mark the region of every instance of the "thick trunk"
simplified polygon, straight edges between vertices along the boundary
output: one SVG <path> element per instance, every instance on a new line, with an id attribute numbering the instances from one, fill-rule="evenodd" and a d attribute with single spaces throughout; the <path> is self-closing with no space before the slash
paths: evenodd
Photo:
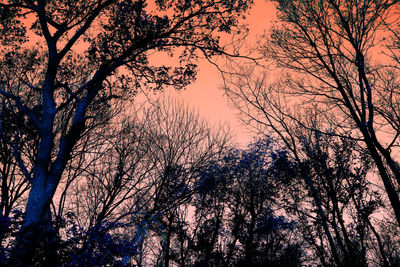
<path id="1" fill-rule="evenodd" d="M 57 266 L 58 264 L 57 246 L 58 242 L 57 233 L 53 230 L 50 208 L 49 205 L 39 222 L 33 222 L 31 219 L 29 225 L 24 225 L 17 237 L 17 243 L 11 258 L 10 266 Z"/>
<path id="2" fill-rule="evenodd" d="M 24 227 L 29 227 L 37 224 L 41 222 L 45 217 L 45 213 L 47 208 L 50 204 L 52 196 L 46 195 L 46 182 L 47 178 L 45 173 L 39 173 L 34 179 L 26 207 L 25 214 L 26 212 L 24 223 Z"/>
<path id="3" fill-rule="evenodd" d="M 39 166 L 35 170 L 31 189 L 25 211 L 24 223 L 17 237 L 16 247 L 14 249 L 12 260 L 13 266 L 31 266 L 35 264 L 50 266 L 56 266 L 58 261 L 57 252 L 57 235 L 53 228 L 50 208 L 50 204 L 54 193 L 54 188 L 50 187 L 48 181 L 52 177 L 49 177 L 47 172 Z"/>

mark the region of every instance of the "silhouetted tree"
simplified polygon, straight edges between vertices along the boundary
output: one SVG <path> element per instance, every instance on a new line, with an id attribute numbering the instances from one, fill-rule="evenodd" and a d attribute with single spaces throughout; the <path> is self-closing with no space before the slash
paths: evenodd
<path id="1" fill-rule="evenodd" d="M 276 63 L 277 70 L 266 70 L 243 64 L 227 81 L 227 91 L 233 103 L 242 113 L 244 121 L 259 133 L 273 132 L 275 137 L 283 143 L 297 163 L 304 164 L 302 180 L 317 215 L 315 224 L 305 228 L 322 264 L 344 265 L 343 260 L 352 260 L 353 255 L 363 254 L 363 265 L 368 264 L 370 252 L 375 254 L 373 261 L 386 266 L 396 264 L 395 257 L 390 256 L 397 247 L 395 231 L 380 231 L 381 225 L 391 225 L 389 220 L 379 214 L 386 199 L 377 196 L 386 193 L 394 214 L 386 213 L 388 217 L 393 216 L 400 224 L 399 180 L 400 174 L 396 157 L 398 150 L 398 56 L 398 1 L 275 1 L 278 9 L 278 22 L 265 37 L 267 41 L 260 45 L 260 51 L 265 54 L 265 59 Z M 356 168 L 350 172 L 358 197 L 350 199 L 343 212 L 348 208 L 352 211 L 353 229 L 340 222 L 347 221 L 348 216 L 336 211 L 335 202 L 341 206 L 338 196 L 344 196 L 345 188 L 329 186 L 328 181 L 321 173 L 321 160 L 317 158 L 311 159 L 310 150 L 328 158 L 323 165 L 341 164 L 330 151 L 340 152 L 330 147 L 327 151 L 315 149 L 318 145 L 313 135 L 337 137 L 344 147 L 350 145 L 355 149 L 354 167 L 363 162 L 365 157 L 369 158 L 378 172 L 384 187 L 384 191 L 372 185 L 375 177 L 369 172 L 363 183 L 353 179 Z M 357 250 L 351 251 L 351 238 L 357 238 Z M 310 220 L 307 211 L 297 217 L 303 221 Z M 386 247 L 385 242 L 392 239 L 393 248 Z M 305 139 L 302 135 L 306 131 L 314 132 Z M 294 190 L 300 200 L 303 196 L 300 191 Z M 298 209 L 313 206 L 299 204 Z M 327 173 L 333 173 L 329 168 L 324 167 Z M 356 156 L 363 149 L 368 152 Z M 330 257 L 324 256 L 329 249 Z M 378 210 L 375 215 L 369 212 Z M 314 225 L 317 230 L 312 234 Z M 388 232 L 394 233 L 390 238 Z"/>
<path id="2" fill-rule="evenodd" d="M 27 156 L 24 152 L 28 152 L 26 146 L 30 145 L 34 147 L 33 139 L 30 132 L 21 113 L 14 112 L 5 100 L 2 104 L 0 116 L 0 186 L 1 190 L 0 199 L 0 242 L 2 242 L 5 237 L 10 225 L 10 219 L 12 211 L 18 208 L 22 208 L 23 202 L 23 197 L 29 188 L 30 183 L 29 179 L 31 174 L 24 167 L 26 166 L 19 166 L 18 162 Z M 23 171 L 27 171 L 24 175 Z"/>
<path id="3" fill-rule="evenodd" d="M 101 128 L 91 134 L 97 141 L 97 146 L 86 152 L 85 161 L 82 165 L 81 176 L 77 178 L 68 193 L 69 197 L 65 204 L 67 210 L 75 214 L 80 226 L 87 231 L 93 228 L 97 228 L 107 222 L 124 222 L 127 226 L 126 232 L 131 231 L 131 240 L 138 229 L 134 229 L 133 222 L 139 224 L 149 216 L 157 216 L 157 221 L 148 231 L 165 235 L 169 230 L 168 226 L 160 232 L 156 224 L 162 224 L 175 214 L 182 204 L 186 204 L 195 191 L 194 182 L 200 174 L 202 169 L 212 160 L 218 157 L 226 148 L 229 139 L 227 133 L 222 129 L 218 131 L 214 130 L 193 111 L 179 102 L 175 102 L 170 99 L 163 98 L 151 103 L 148 103 L 138 111 L 134 112 L 125 118 Z M 149 253 L 143 248 L 143 253 Z M 168 252 L 162 251 L 167 256 Z"/>
<path id="4" fill-rule="evenodd" d="M 27 116 L 37 130 L 39 143 L 32 170 L 32 179 L 31 188 L 25 212 L 24 226 L 18 238 L 15 260 L 15 265 L 30 265 L 39 245 L 37 240 L 43 240 L 50 244 L 51 238 L 38 238 L 38 233 L 50 231 L 50 204 L 75 145 L 78 141 L 86 127 L 88 110 L 96 108 L 116 97 L 131 95 L 141 86 L 157 88 L 161 88 L 165 85 L 173 85 L 178 88 L 185 86 L 193 79 L 196 71 L 192 60 L 198 50 L 207 57 L 224 52 L 214 32 L 228 32 L 237 25 L 237 16 L 249 7 L 250 1 L 156 1 L 150 4 L 143 0 L 135 1 L 104 0 L 79 2 L 40 1 L 7 1 L 0 4 L 2 33 L 0 42 L 6 47 L 2 53 L 5 64 L 10 62 L 16 73 L 21 73 L 21 77 L 29 76 L 34 69 L 40 73 L 33 83 L 25 84 L 23 95 L 15 95 L 5 87 L 1 88 L 0 93 Z M 150 51 L 161 51 L 172 53 L 174 47 L 184 47 L 180 59 L 181 65 L 175 68 L 150 65 L 148 57 Z M 37 113 L 28 105 L 26 96 L 32 92 L 36 92 L 39 100 Z M 59 134 L 55 133 L 55 123 L 60 114 L 68 113 L 61 128 L 65 130 Z M 38 43 L 33 50 L 26 49 L 24 45 L 33 34 L 37 36 Z M 49 249 L 42 261 L 47 262 L 57 262 L 57 255 Z M 18 65 L 11 61 L 18 57 L 23 63 L 27 55 L 31 55 L 29 64 Z M 33 24 L 23 23 L 25 16 L 31 20 Z M 82 51 L 77 51 L 77 44 L 82 44 Z M 86 73 L 86 76 L 74 75 L 78 73 Z"/>
<path id="5" fill-rule="evenodd" d="M 397 92 L 398 82 L 395 68 L 379 62 L 374 57 L 375 49 L 379 49 L 377 45 L 377 40 L 392 33 L 387 30 L 386 22 L 391 21 L 396 14 L 399 1 L 339 1 L 332 0 L 324 2 L 302 1 L 277 1 L 278 16 L 282 24 L 274 28 L 271 32 L 269 40 L 264 49 L 265 53 L 278 62 L 279 66 L 292 70 L 293 75 L 288 79 L 291 92 L 298 95 L 307 96 L 313 100 L 318 111 L 326 115 L 336 127 L 345 132 L 351 132 L 353 138 L 362 140 L 378 170 L 398 222 L 400 225 L 400 203 L 397 190 L 400 179 L 400 171 L 392 152 L 396 149 L 399 128 L 391 119 L 397 102 Z"/>
<path id="6" fill-rule="evenodd" d="M 294 175 L 289 175 L 293 183 L 287 189 L 286 194 L 282 195 L 281 201 L 287 202 L 286 211 L 299 220 L 299 228 L 302 232 L 302 236 L 314 252 L 314 263 L 317 259 L 324 265 L 334 264 L 339 265 L 364 265 L 368 263 L 368 256 L 373 250 L 377 251 L 375 260 L 386 266 L 392 262 L 388 259 L 390 250 L 383 247 L 382 236 L 387 234 L 375 229 L 380 224 L 376 222 L 383 204 L 380 195 L 383 192 L 366 178 L 373 175 L 371 171 L 373 161 L 369 153 L 364 149 L 360 141 L 336 128 L 335 123 L 328 128 L 330 122 L 325 115 L 320 113 L 312 108 L 302 109 L 297 102 L 283 91 L 285 87 L 279 82 L 271 84 L 266 82 L 267 74 L 251 68 L 230 76 L 227 92 L 235 107 L 241 111 L 244 122 L 261 134 L 269 132 L 289 151 L 289 155 L 298 169 Z M 308 112 L 299 113 L 300 109 Z M 295 107 L 289 107 L 292 103 Z"/>
<path id="7" fill-rule="evenodd" d="M 200 180 L 199 192 L 195 197 L 195 219 L 197 223 L 192 226 L 195 230 L 192 255 L 195 266 L 212 266 L 216 265 L 233 266 L 276 266 L 280 265 L 297 266 L 302 262 L 301 255 L 302 251 L 298 240 L 295 236 L 296 230 L 296 222 L 289 220 L 282 216 L 276 215 L 274 209 L 279 209 L 276 202 L 288 180 L 286 175 L 291 173 L 293 169 L 284 151 L 274 150 L 269 138 L 265 138 L 251 144 L 244 150 L 233 150 L 226 154 L 224 158 L 205 169 Z"/>

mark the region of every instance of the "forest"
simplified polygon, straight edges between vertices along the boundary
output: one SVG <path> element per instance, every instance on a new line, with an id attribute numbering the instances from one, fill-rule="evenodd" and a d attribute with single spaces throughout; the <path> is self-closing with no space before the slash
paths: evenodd
<path id="1" fill-rule="evenodd" d="M 244 20 L 255 3 L 251 0 L 3 0 L 0 6 L 0 266 L 216 266 L 288 266 L 400 266 L 400 0 L 270 0 L 276 9 L 276 20 L 256 41 L 248 37 L 249 29 Z M 222 91 L 253 139 L 247 146 L 240 146 L 228 125 L 213 125 L 188 104 L 161 93 L 168 89 L 180 91 L 196 81 L 200 61 L 219 71 Z"/>

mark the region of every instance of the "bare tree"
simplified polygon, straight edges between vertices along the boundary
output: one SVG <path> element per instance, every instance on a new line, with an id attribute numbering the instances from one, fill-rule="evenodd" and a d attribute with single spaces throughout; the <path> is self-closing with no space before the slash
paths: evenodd
<path id="1" fill-rule="evenodd" d="M 317 103 L 304 105 L 298 94 L 292 94 L 284 80 L 270 83 L 267 79 L 273 75 L 262 69 L 248 68 L 231 75 L 228 81 L 227 93 L 232 103 L 240 112 L 244 123 L 261 135 L 270 134 L 285 148 L 289 150 L 291 158 L 299 165 L 298 180 L 294 180 L 282 199 L 285 204 L 287 212 L 294 215 L 301 227 L 303 237 L 323 265 L 329 265 L 333 259 L 338 266 L 355 259 L 360 260 L 357 264 L 365 264 L 374 261 L 386 266 L 396 263 L 396 258 L 391 256 L 390 249 L 384 243 L 383 238 L 388 232 L 379 230 L 381 224 L 389 223 L 381 214 L 392 215 L 382 206 L 386 201 L 380 195 L 384 193 L 384 189 L 377 187 L 372 165 L 374 161 L 363 143 L 351 129 L 338 126 L 336 119 L 341 116 L 336 116 L 325 109 L 324 114 Z M 355 233 L 353 226 L 363 230 Z M 353 240 L 358 240 L 355 246 Z"/>
<path id="2" fill-rule="evenodd" d="M 264 49 L 265 53 L 276 60 L 280 66 L 292 70 L 295 74 L 289 79 L 291 91 L 317 103 L 322 103 L 326 106 L 320 106 L 319 112 L 326 114 L 332 109 L 341 114 L 335 124 L 338 128 L 349 129 L 355 139 L 362 139 L 376 165 L 398 222 L 400 223 L 400 201 L 397 193 L 400 179 L 400 173 L 393 151 L 397 145 L 398 127 L 390 121 L 389 114 L 385 113 L 381 103 L 387 101 L 397 101 L 397 96 L 393 95 L 397 88 L 395 76 L 387 76 L 395 69 L 383 65 L 373 59 L 374 50 L 379 48 L 378 39 L 385 34 L 390 34 L 386 29 L 384 22 L 390 19 L 395 13 L 397 1 L 332 1 L 325 2 L 301 1 L 284 1 L 278 2 L 279 18 L 282 22 L 282 26 L 273 29 L 269 40 Z M 388 100 L 389 95 L 394 98 Z"/>
<path id="3" fill-rule="evenodd" d="M 173 231 L 168 226 L 166 230 L 157 229 L 157 223 L 163 224 L 169 220 L 175 224 L 175 214 L 182 208 L 188 205 L 188 201 L 196 191 L 196 182 L 201 172 L 210 161 L 218 158 L 226 148 L 230 139 L 223 127 L 218 130 L 211 127 L 193 111 L 178 101 L 174 101 L 169 98 L 161 98 L 153 102 L 145 104 L 142 108 L 128 115 L 122 120 L 123 115 L 92 133 L 91 137 L 96 139 L 96 145 L 85 152 L 84 161 L 81 165 L 80 176 L 76 178 L 66 194 L 69 196 L 65 204 L 66 210 L 75 213 L 81 227 L 85 229 L 93 229 L 107 222 L 124 222 L 131 231 L 130 239 L 134 239 L 139 230 L 134 227 L 151 218 L 157 218 L 157 222 L 149 228 L 153 233 L 148 236 L 157 236 L 167 235 L 164 231 Z M 166 261 L 169 257 L 168 248 L 172 245 L 168 244 L 164 247 L 159 247 Z M 146 250 L 145 245 L 142 250 Z"/>
<path id="4" fill-rule="evenodd" d="M 3 87 L 0 92 L 31 120 L 38 132 L 39 143 L 32 170 L 32 178 L 31 189 L 25 211 L 24 228 L 19 235 L 15 259 L 28 266 L 38 246 L 36 235 L 40 228 L 49 228 L 50 214 L 50 204 L 75 145 L 85 129 L 88 118 L 88 110 L 93 109 L 117 96 L 129 95 L 141 86 L 159 88 L 165 85 L 173 85 L 179 88 L 188 84 L 195 75 L 195 66 L 192 60 L 198 50 L 207 57 L 225 52 L 214 35 L 216 31 L 229 32 L 237 23 L 237 16 L 249 7 L 252 1 L 157 1 L 150 3 L 144 0 L 132 1 L 97 0 L 74 3 L 67 1 L 5 1 L 0 4 L 2 31 L 0 42 L 7 47 L 2 53 L 5 64 L 11 63 L 17 73 L 21 73 L 21 77 L 29 76 L 32 70 L 41 70 L 34 84 L 26 83 L 24 89 L 25 95 L 17 95 Z M 150 65 L 148 58 L 150 51 L 160 51 L 172 53 L 174 47 L 184 47 L 179 66 L 175 68 Z M 34 92 L 39 95 L 38 112 L 34 113 L 25 96 Z M 20 66 L 12 63 L 12 58 L 18 58 L 25 62 L 28 54 L 33 58 L 22 72 L 17 71 Z M 55 134 L 55 123 L 60 114 L 66 114 L 62 133 Z M 39 41 L 34 50 L 27 49 L 25 44 L 31 35 L 37 35 Z M 32 18 L 32 24 L 28 26 L 21 22 L 25 16 Z M 84 51 L 75 52 L 78 43 L 84 44 Z M 57 261 L 57 256 L 49 254 L 44 258 Z M 86 76 L 74 76 L 77 72 L 86 74 Z M 127 72 L 116 72 L 123 69 Z"/>

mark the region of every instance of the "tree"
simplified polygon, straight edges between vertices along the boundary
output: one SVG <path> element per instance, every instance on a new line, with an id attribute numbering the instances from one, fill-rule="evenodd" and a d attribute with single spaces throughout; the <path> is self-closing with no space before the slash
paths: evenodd
<path id="1" fill-rule="evenodd" d="M 370 227 L 372 227 L 371 220 L 383 205 L 380 196 L 380 192 L 368 182 L 367 175 L 370 169 L 370 160 L 368 155 L 363 154 L 362 150 L 358 149 L 355 142 L 348 139 L 322 135 L 317 132 L 313 132 L 308 137 L 303 135 L 300 144 L 306 156 L 300 166 L 307 174 L 312 184 L 298 184 L 297 187 L 303 187 L 308 194 L 301 196 L 300 190 L 293 190 L 290 197 L 288 210 L 295 213 L 302 221 L 301 226 L 306 239 L 319 257 L 322 264 L 328 264 L 333 261 L 338 265 L 349 266 L 353 265 L 362 266 L 367 266 L 369 249 L 368 241 L 372 239 L 373 247 L 380 248 L 383 259 L 383 265 L 387 265 L 386 253 L 381 246 L 375 239 L 381 237 L 372 234 Z M 324 247 L 328 242 L 323 240 L 329 236 L 320 234 L 320 243 L 313 235 L 317 236 L 317 232 L 321 232 L 322 219 L 327 221 L 329 232 L 334 240 L 334 248 L 331 244 L 331 254 L 329 255 Z M 324 214 L 325 218 L 320 215 Z"/>
<path id="2" fill-rule="evenodd" d="M 126 232 L 130 232 L 131 236 L 126 236 L 126 240 L 133 239 L 140 229 L 135 229 L 134 224 L 139 225 L 149 217 L 157 218 L 148 229 L 144 238 L 146 242 L 159 235 L 168 236 L 168 232 L 175 231 L 168 224 L 169 218 L 173 218 L 180 208 L 185 206 L 196 191 L 194 183 L 200 174 L 202 169 L 212 160 L 217 158 L 226 148 L 229 138 L 224 129 L 214 130 L 193 111 L 181 103 L 167 98 L 161 98 L 156 101 L 144 104 L 140 109 L 114 121 L 90 134 L 96 141 L 97 146 L 90 150 L 86 151 L 85 161 L 82 165 L 81 174 L 70 187 L 69 196 L 65 204 L 66 210 L 75 214 L 79 226 L 87 232 L 100 227 L 106 223 L 113 222 L 124 223 Z M 166 266 L 169 255 L 168 251 L 170 247 L 168 237 L 164 246 L 159 249 L 164 256 Z M 142 254 L 149 255 L 146 244 L 140 249 Z M 160 230 L 157 225 L 168 225 Z M 90 249 L 85 247 L 86 254 L 90 254 Z M 155 244 L 151 248 L 155 250 L 159 245 Z"/>
<path id="3" fill-rule="evenodd" d="M 398 144 L 398 122 L 396 109 L 398 101 L 398 72 L 395 61 L 389 56 L 383 55 L 379 60 L 375 57 L 377 50 L 382 49 L 388 54 L 396 51 L 396 46 L 389 40 L 397 38 L 394 31 L 398 1 L 333 1 L 277 1 L 278 17 L 281 24 L 272 29 L 268 38 L 261 48 L 267 58 L 274 60 L 286 73 L 280 95 L 293 96 L 288 98 L 295 104 L 303 106 L 303 113 L 310 109 L 324 117 L 325 122 L 336 130 L 335 134 L 348 135 L 361 142 L 369 152 L 378 170 L 398 223 L 400 224 L 400 203 L 398 193 L 400 173 L 395 156 Z M 306 126 L 298 116 L 285 110 L 279 114 L 272 114 L 279 122 L 291 117 Z M 279 101 L 271 100 L 272 109 L 261 109 L 261 113 L 281 109 Z M 256 103 L 260 108 L 264 104 Z"/>
<path id="4" fill-rule="evenodd" d="M 271 83 L 266 79 L 273 76 L 264 69 L 244 68 L 228 78 L 227 93 L 235 107 L 240 111 L 244 123 L 261 135 L 267 132 L 289 152 L 289 157 L 295 166 L 296 171 L 286 177 L 291 177 L 285 192 L 279 200 L 284 209 L 297 220 L 304 244 L 313 254 L 312 263 L 319 262 L 324 266 L 334 263 L 339 266 L 347 264 L 365 265 L 374 263 L 385 266 L 396 264 L 397 260 L 393 253 L 397 249 L 396 233 L 393 229 L 392 213 L 385 209 L 389 205 L 384 197 L 384 190 L 376 182 L 375 169 L 373 159 L 360 140 L 345 132 L 331 121 L 329 115 L 321 113 L 312 106 L 302 107 L 297 101 L 299 96 L 290 94 L 282 81 Z"/>
<path id="5" fill-rule="evenodd" d="M 175 254 L 173 249 L 175 234 L 181 234 L 185 225 L 190 223 L 187 219 L 190 200 L 197 191 L 196 183 L 201 175 L 202 171 L 210 162 L 219 158 L 227 148 L 230 138 L 224 126 L 216 129 L 200 118 L 198 114 L 181 103 L 167 98 L 161 98 L 150 107 L 145 109 L 141 119 L 146 139 L 144 144 L 148 149 L 148 159 L 154 167 L 149 173 L 146 180 L 151 185 L 151 189 L 146 196 L 141 199 L 147 202 L 141 203 L 143 213 L 152 214 L 162 213 L 158 221 L 159 225 L 155 225 L 151 230 L 162 246 L 156 243 L 148 246 L 150 254 L 155 253 L 149 258 L 158 258 L 165 266 L 169 265 Z M 159 247 L 159 250 L 154 249 Z"/>
<path id="6" fill-rule="evenodd" d="M 374 60 L 373 54 L 379 46 L 379 39 L 384 41 L 383 36 L 390 34 L 386 26 L 386 22 L 391 21 L 399 1 L 337 1 L 333 0 L 324 2 L 304 1 L 278 1 L 279 18 L 283 25 L 272 30 L 270 38 L 264 51 L 283 67 L 292 70 L 296 73 L 289 79 L 292 92 L 322 105 L 316 104 L 318 111 L 332 118 L 335 126 L 345 132 L 350 132 L 353 138 L 362 140 L 369 152 L 378 170 L 398 223 L 400 224 L 400 201 L 397 193 L 400 180 L 400 175 L 398 164 L 393 155 L 397 145 L 398 131 L 397 124 L 390 119 L 392 117 L 380 103 L 390 102 L 394 108 L 397 99 L 397 81 L 395 68 Z M 340 111 L 340 115 L 333 113 L 329 114 L 329 110 Z M 387 131 L 390 136 L 382 133 Z"/>
<path id="7" fill-rule="evenodd" d="M 221 265 L 226 266 L 296 266 L 302 262 L 300 245 L 294 236 L 296 232 L 296 222 L 274 212 L 280 208 L 276 203 L 283 191 L 294 167 L 288 159 L 286 151 L 275 148 L 267 136 L 250 144 L 243 150 L 233 149 L 227 153 L 219 162 L 215 162 L 205 169 L 200 180 L 199 193 L 195 195 L 194 204 L 197 225 L 192 226 L 196 229 L 192 247 L 195 266 Z"/>
<path id="8" fill-rule="evenodd" d="M 1 88 L 0 94 L 11 102 L 31 120 L 38 133 L 39 144 L 32 168 L 32 183 L 25 211 L 24 227 L 19 236 L 16 251 L 16 265 L 29 265 L 29 258 L 34 258 L 35 250 L 38 246 L 37 233 L 50 231 L 50 204 L 75 145 L 80 138 L 90 118 L 86 115 L 89 109 L 95 110 L 98 106 L 109 102 L 114 98 L 131 94 L 140 87 L 162 88 L 165 84 L 180 88 L 188 84 L 195 77 L 195 66 L 192 61 L 196 56 L 196 51 L 200 51 L 207 57 L 224 52 L 219 43 L 216 32 L 230 32 L 237 24 L 237 16 L 248 8 L 252 1 L 156 1 L 152 3 L 143 0 L 133 1 L 98 0 L 75 3 L 67 1 L 40 1 L 7 1 L 0 4 L 2 30 L 1 43 L 8 48 L 3 51 L 3 64 L 10 64 L 16 73 L 23 66 L 30 66 L 22 69 L 21 77 L 29 76 L 31 70 L 40 70 L 40 75 L 31 83 L 25 83 L 23 95 L 15 95 L 6 87 Z M 175 68 L 151 65 L 148 58 L 151 51 L 160 51 L 171 53 L 175 47 L 183 47 L 183 52 L 180 57 L 180 65 Z M 39 43 L 34 50 L 26 49 L 24 45 L 33 34 L 37 35 Z M 39 100 L 36 114 L 26 99 L 31 93 L 37 94 Z M 55 134 L 55 123 L 62 114 L 66 115 L 62 127 L 63 131 L 59 134 Z M 56 254 L 49 254 L 45 257 L 49 262 L 56 261 Z M 23 23 L 24 17 L 32 19 L 32 24 Z M 77 51 L 77 44 L 83 44 L 83 51 Z M 29 61 L 24 61 L 24 54 L 31 56 Z M 15 63 L 14 58 L 20 59 L 21 65 Z M 51 238 L 43 238 L 47 242 L 51 242 Z M 75 73 L 86 73 L 83 77 Z"/>
<path id="9" fill-rule="evenodd" d="M 277 198 L 283 188 L 283 177 L 291 171 L 285 172 L 291 167 L 284 151 L 275 150 L 267 137 L 248 146 L 244 149 L 232 149 L 224 151 L 220 156 L 202 164 L 199 175 L 195 176 L 192 197 L 175 207 L 167 210 L 149 230 L 149 237 L 145 240 L 147 244 L 135 263 L 139 265 L 144 263 L 143 257 L 152 265 L 179 266 L 276 266 L 280 265 L 289 266 L 297 266 L 303 261 L 300 239 L 296 238 L 296 222 L 278 214 L 276 203 Z"/>
<path id="10" fill-rule="evenodd" d="M 19 169 L 18 163 L 25 154 L 28 151 L 32 152 L 32 150 L 26 150 L 27 146 L 32 146 L 34 151 L 35 146 L 30 137 L 32 133 L 24 123 L 24 119 L 21 113 L 14 113 L 7 102 L 3 102 L 0 117 L 0 179 L 1 183 L 0 186 L 1 190 L 0 199 L 0 242 L 2 242 L 5 237 L 9 227 L 9 218 L 13 210 L 23 207 L 23 197 L 27 190 L 29 190 L 29 179 L 30 173 L 23 173 L 26 169 Z"/>

